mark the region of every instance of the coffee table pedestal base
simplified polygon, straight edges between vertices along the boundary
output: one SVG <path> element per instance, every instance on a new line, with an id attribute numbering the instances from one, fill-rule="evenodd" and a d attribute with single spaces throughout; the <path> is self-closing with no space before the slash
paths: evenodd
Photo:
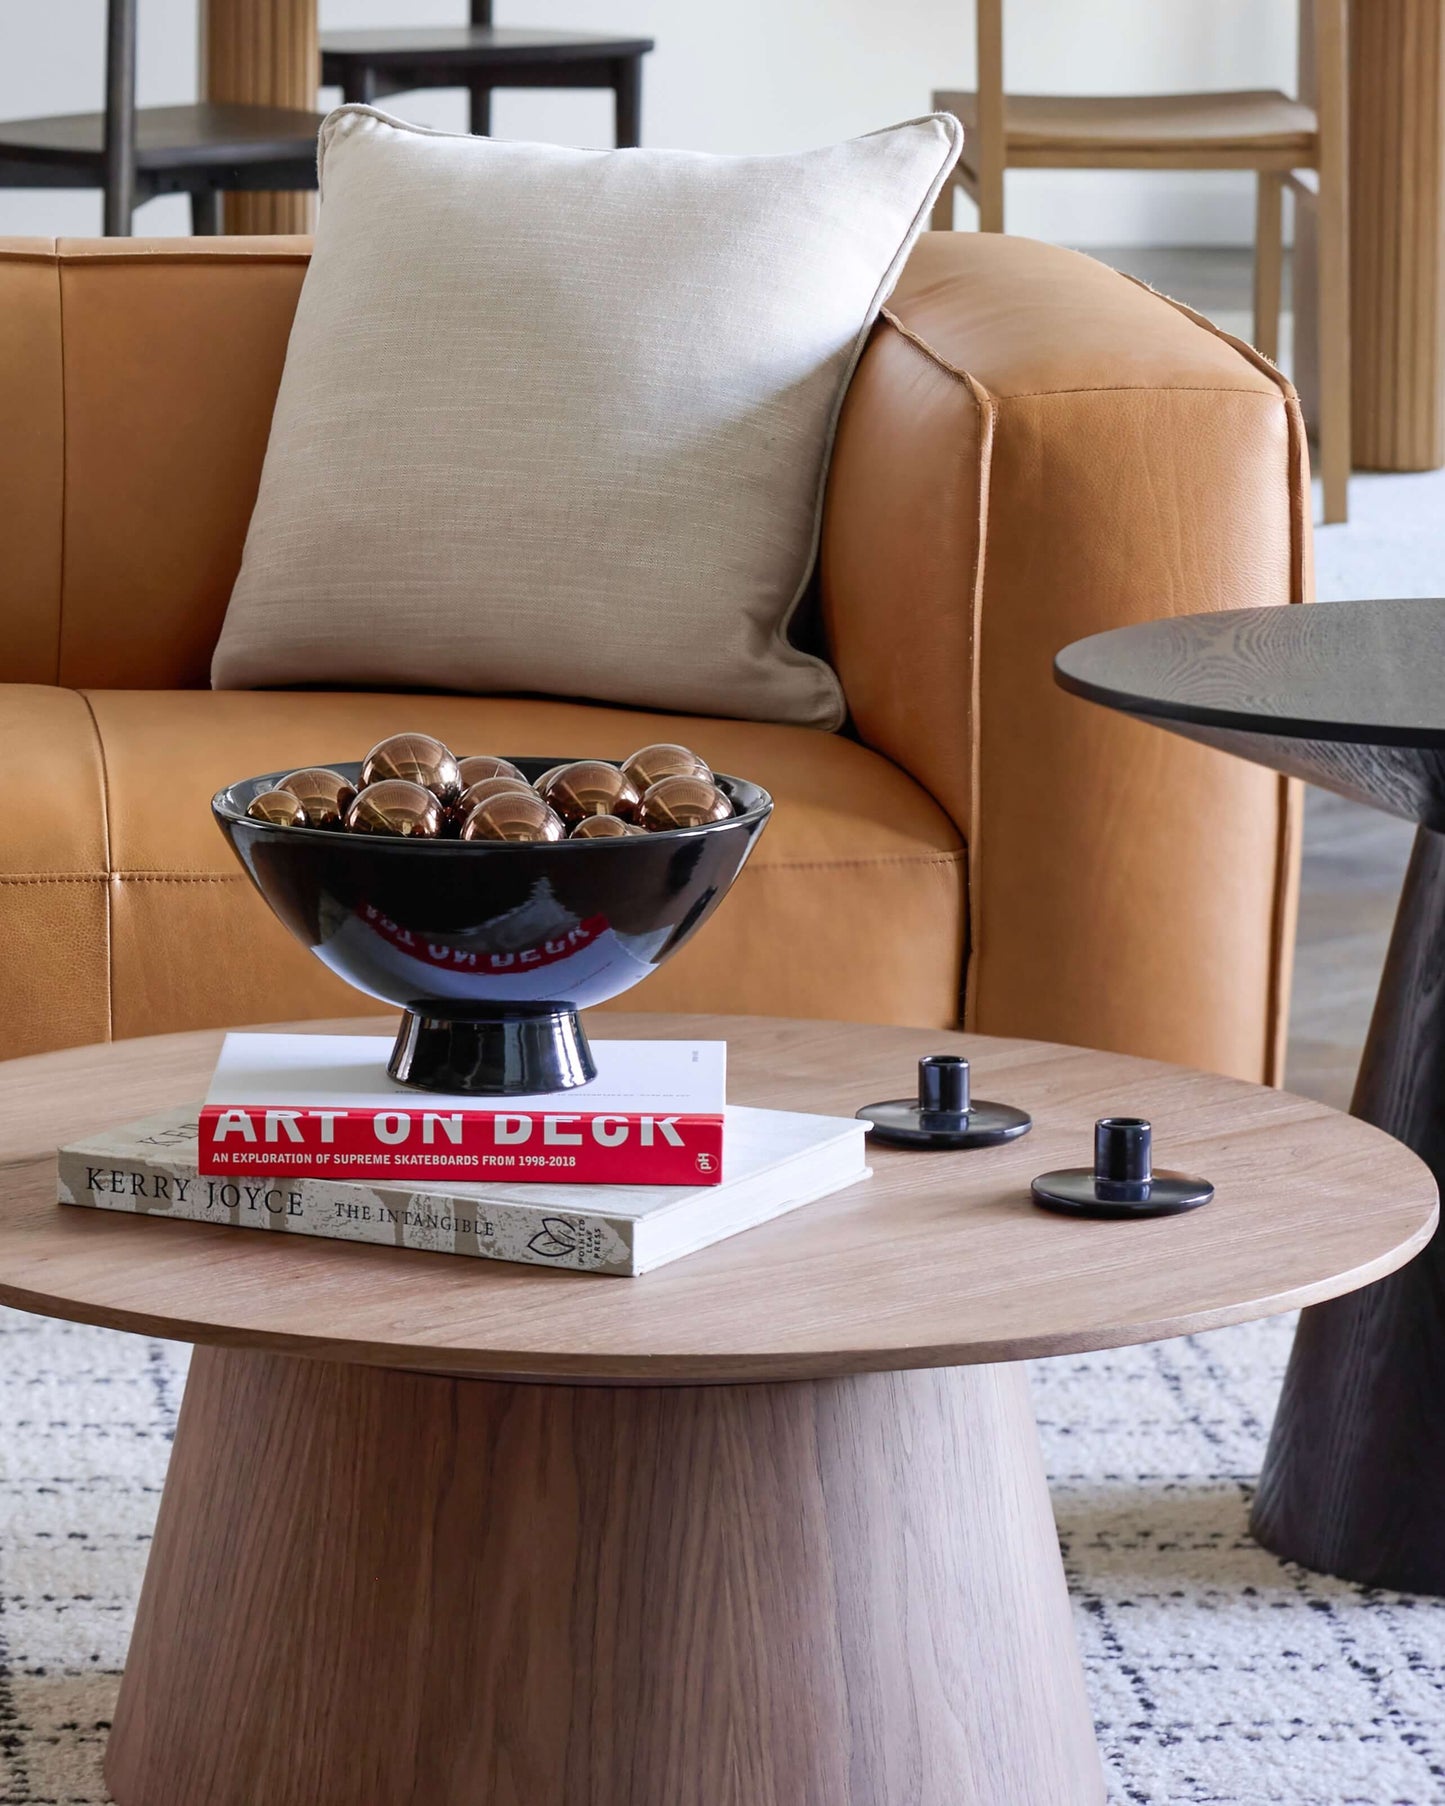
<path id="1" fill-rule="evenodd" d="M 106 1764 L 118 1806 L 755 1806 L 994 1806 L 1003 1801 L 1100 1806 L 1104 1792 L 1023 1368 L 981 1367 L 769 1385 L 631 1389 L 456 1381 L 261 1353 L 196 1350 Z"/>

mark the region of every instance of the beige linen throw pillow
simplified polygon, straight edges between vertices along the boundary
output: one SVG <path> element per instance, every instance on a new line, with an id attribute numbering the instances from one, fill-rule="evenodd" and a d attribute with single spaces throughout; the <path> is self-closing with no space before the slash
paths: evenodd
<path id="1" fill-rule="evenodd" d="M 671 151 L 594 152 L 434 133 L 355 105 L 335 111 L 322 126 L 320 229 L 294 322 L 252 524 L 212 668 L 215 686 L 433 687 L 483 693 L 526 691 L 685 711 L 836 728 L 845 710 L 833 671 L 789 642 L 788 629 L 816 555 L 826 463 L 842 395 L 870 327 L 959 152 L 960 128 L 948 115 L 925 118 L 831 148 L 790 156 L 726 157 Z"/>

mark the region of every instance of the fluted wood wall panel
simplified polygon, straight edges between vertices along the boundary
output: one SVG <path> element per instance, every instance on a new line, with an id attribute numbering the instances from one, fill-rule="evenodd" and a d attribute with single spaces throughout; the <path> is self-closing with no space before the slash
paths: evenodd
<path id="1" fill-rule="evenodd" d="M 203 61 L 207 96 L 212 99 L 314 109 L 319 85 L 318 0 L 205 0 Z M 311 230 L 314 217 L 314 196 L 304 193 L 231 194 L 226 201 L 226 227 L 230 233 L 303 233 Z"/>
<path id="2" fill-rule="evenodd" d="M 1351 8 L 1351 118 L 1353 369 L 1353 440 L 1357 467 L 1413 471 L 1445 463 L 1445 0 L 1355 0 Z"/>

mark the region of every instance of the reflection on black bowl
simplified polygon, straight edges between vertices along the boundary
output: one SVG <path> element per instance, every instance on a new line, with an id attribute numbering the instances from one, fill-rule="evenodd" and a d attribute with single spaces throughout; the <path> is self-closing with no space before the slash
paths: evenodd
<path id="1" fill-rule="evenodd" d="M 585 1085 L 596 1073 L 576 1011 L 617 997 L 654 971 L 704 924 L 737 877 L 772 812 L 771 797 L 755 784 L 717 774 L 736 812 L 727 821 L 642 836 L 527 844 L 386 838 L 266 824 L 245 815 L 251 800 L 286 774 L 278 772 L 232 784 L 213 798 L 213 815 L 262 897 L 294 936 L 351 986 L 406 1011 L 388 1069 L 395 1079 L 425 1089 L 515 1096 Z M 521 758 L 514 761 L 531 780 L 562 760 Z M 356 782 L 358 763 L 332 766 Z"/>

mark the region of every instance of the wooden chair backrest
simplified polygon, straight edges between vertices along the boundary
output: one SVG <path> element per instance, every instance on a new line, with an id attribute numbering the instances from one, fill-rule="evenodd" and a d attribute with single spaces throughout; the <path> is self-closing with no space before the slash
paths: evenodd
<path id="1" fill-rule="evenodd" d="M 1347 0 L 1300 0 L 1298 96 L 1319 111 L 1321 158 L 1344 155 L 1347 97 Z M 1004 0 L 976 0 L 976 42 L 979 158 L 984 168 L 1002 164 L 1005 148 Z"/>

